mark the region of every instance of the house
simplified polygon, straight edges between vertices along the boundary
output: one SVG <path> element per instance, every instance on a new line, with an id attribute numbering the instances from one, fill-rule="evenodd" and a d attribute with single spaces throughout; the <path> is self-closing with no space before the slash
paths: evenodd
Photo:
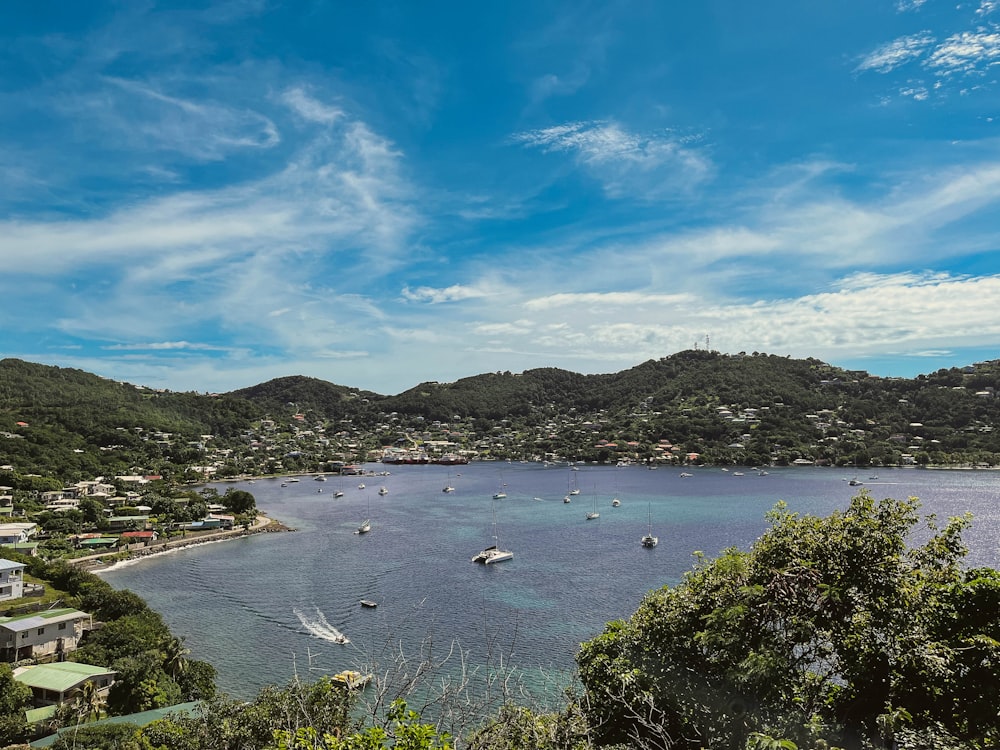
<path id="1" fill-rule="evenodd" d="M 92 629 L 92 615 L 70 608 L 63 608 L 10 617 L 0 617 L 0 661 L 10 662 L 56 654 L 61 654 L 74 650 L 86 630 Z"/>
<path id="2" fill-rule="evenodd" d="M 156 532 L 151 530 L 133 531 L 123 532 L 120 536 L 120 543 L 128 544 L 143 543 L 148 544 L 157 540 L 158 536 Z"/>
<path id="3" fill-rule="evenodd" d="M 21 563 L 17 563 L 0 557 L 0 601 L 19 599 L 24 595 L 23 586 L 23 571 L 26 566 Z"/>
<path id="4" fill-rule="evenodd" d="M 0 546 L 20 544 L 29 542 L 30 538 L 36 534 L 38 529 L 37 524 L 30 522 L 21 522 L 19 523 L 8 523 L 0 524 Z"/>
<path id="5" fill-rule="evenodd" d="M 59 705 L 75 697 L 76 692 L 86 683 L 91 682 L 95 684 L 101 697 L 106 699 L 109 691 L 115 680 L 116 672 L 107 668 L 81 663 L 67 661 L 47 664 L 21 667 L 14 670 L 14 679 L 30 687 L 33 694 L 33 704 L 37 707 Z"/>
<path id="6" fill-rule="evenodd" d="M 111 516 L 106 519 L 111 530 L 127 530 L 131 529 L 142 530 L 149 528 L 150 524 L 148 515 L 132 515 L 128 516 Z"/>

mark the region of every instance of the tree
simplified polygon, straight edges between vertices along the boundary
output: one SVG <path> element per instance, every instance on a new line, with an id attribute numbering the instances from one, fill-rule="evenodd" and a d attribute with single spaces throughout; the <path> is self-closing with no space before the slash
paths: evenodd
<path id="1" fill-rule="evenodd" d="M 230 513 L 237 514 L 246 514 L 254 512 L 256 508 L 256 500 L 253 494 L 244 490 L 237 490 L 230 487 L 221 498 L 222 503 Z"/>
<path id="2" fill-rule="evenodd" d="M 629 621 L 610 622 L 603 634 L 584 645 L 578 658 L 588 719 L 600 743 L 620 742 L 674 748 L 777 746 L 819 747 L 823 742 L 843 747 L 882 747 L 905 737 L 955 738 L 971 747 L 993 746 L 1000 738 L 1000 572 L 962 569 L 961 533 L 970 519 L 956 518 L 939 528 L 931 517 L 925 543 L 910 549 L 906 543 L 919 520 L 917 499 L 875 501 L 863 492 L 844 510 L 822 518 L 792 514 L 781 505 L 768 516 L 772 527 L 746 553 L 731 548 L 714 561 L 700 560 L 679 585 L 649 594 Z"/>
<path id="3" fill-rule="evenodd" d="M 188 665 L 187 657 L 190 653 L 190 649 L 186 648 L 181 638 L 174 637 L 170 637 L 162 644 L 163 660 L 163 670 L 176 681 L 187 671 Z"/>
<path id="4" fill-rule="evenodd" d="M 0 663 L 0 746 L 4 746 L 23 740 L 26 728 L 26 723 L 24 711 L 30 706 L 32 695 L 30 687 L 14 679 L 11 666 L 6 663 Z"/>

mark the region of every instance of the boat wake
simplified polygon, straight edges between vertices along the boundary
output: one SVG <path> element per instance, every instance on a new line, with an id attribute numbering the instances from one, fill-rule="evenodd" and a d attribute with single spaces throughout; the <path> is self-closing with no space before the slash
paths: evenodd
<path id="1" fill-rule="evenodd" d="M 315 608 L 316 615 L 311 617 L 302 611 L 296 608 L 293 612 L 299 620 L 303 627 L 313 636 L 329 642 L 340 644 L 346 644 L 350 642 L 348 638 L 340 631 L 329 623 L 321 610 Z"/>

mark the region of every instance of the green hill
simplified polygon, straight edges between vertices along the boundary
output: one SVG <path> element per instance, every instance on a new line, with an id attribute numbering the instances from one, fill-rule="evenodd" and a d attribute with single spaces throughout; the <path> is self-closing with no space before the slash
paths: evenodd
<path id="1" fill-rule="evenodd" d="M 221 451 L 231 471 L 258 471 L 264 452 L 269 466 L 288 469 L 288 455 L 310 470 L 336 457 L 365 458 L 365 452 L 399 440 L 410 444 L 436 438 L 430 425 L 449 423 L 448 440 L 459 440 L 467 452 L 494 457 L 535 458 L 549 455 L 571 459 L 612 460 L 629 444 L 631 457 L 654 458 L 666 443 L 708 462 L 762 464 L 800 459 L 840 465 L 895 465 L 901 462 L 992 465 L 1000 461 L 1000 440 L 994 428 L 1000 421 L 1000 365 L 996 360 L 907 379 L 887 379 L 833 367 L 816 359 L 794 359 L 763 354 L 731 355 L 696 350 L 648 361 L 615 374 L 583 375 L 556 368 L 482 374 L 449 383 L 424 382 L 393 397 L 294 375 L 221 395 L 161 391 L 109 380 L 85 372 L 8 359 L 0 360 L 0 464 L 14 465 L 16 472 L 71 479 L 152 471 L 177 479 L 191 466 Z"/>

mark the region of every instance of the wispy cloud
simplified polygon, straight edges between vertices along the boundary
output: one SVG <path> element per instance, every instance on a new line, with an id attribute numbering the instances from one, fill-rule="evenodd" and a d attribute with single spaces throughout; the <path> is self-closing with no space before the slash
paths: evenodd
<path id="1" fill-rule="evenodd" d="M 482 288 L 463 285 L 453 285 L 445 288 L 420 287 L 414 288 L 404 287 L 401 293 L 405 300 L 412 302 L 437 304 L 486 297 L 494 295 L 498 292 Z"/>
<path id="2" fill-rule="evenodd" d="M 712 173 L 712 165 L 706 154 L 691 145 L 691 139 L 664 132 L 647 135 L 632 133 L 614 121 L 588 121 L 571 123 L 518 133 L 512 136 L 512 141 L 550 153 L 570 153 L 581 167 L 602 183 L 606 193 L 615 198 L 630 197 L 654 199 L 684 193 L 705 181 Z"/>
<path id="3" fill-rule="evenodd" d="M 105 132 L 113 131 L 120 147 L 153 149 L 173 151 L 198 160 L 216 160 L 233 150 L 250 149 L 268 149 L 278 144 L 281 139 L 276 125 L 270 118 L 254 110 L 236 107 L 229 103 L 202 99 L 198 101 L 168 93 L 161 85 L 151 82 L 107 76 L 100 79 L 107 85 L 101 90 L 88 92 L 64 100 L 60 106 L 76 117 L 93 118 Z"/>
<path id="4" fill-rule="evenodd" d="M 302 87 L 294 87 L 287 90 L 282 94 L 281 99 L 294 111 L 301 117 L 310 122 L 326 124 L 332 124 L 344 117 L 344 113 L 340 108 L 328 105 L 315 98 Z"/>
<path id="5" fill-rule="evenodd" d="M 934 49 L 925 64 L 939 75 L 974 74 L 983 74 L 986 70 L 1000 62 L 1000 34 L 995 30 L 979 30 L 971 32 L 963 32 L 951 36 Z"/>
<path id="6" fill-rule="evenodd" d="M 878 48 L 864 57 L 856 67 L 855 71 L 873 71 L 881 73 L 888 73 L 905 64 L 922 56 L 934 42 L 934 37 L 930 32 L 926 31 L 915 34 L 901 37 Z"/>

